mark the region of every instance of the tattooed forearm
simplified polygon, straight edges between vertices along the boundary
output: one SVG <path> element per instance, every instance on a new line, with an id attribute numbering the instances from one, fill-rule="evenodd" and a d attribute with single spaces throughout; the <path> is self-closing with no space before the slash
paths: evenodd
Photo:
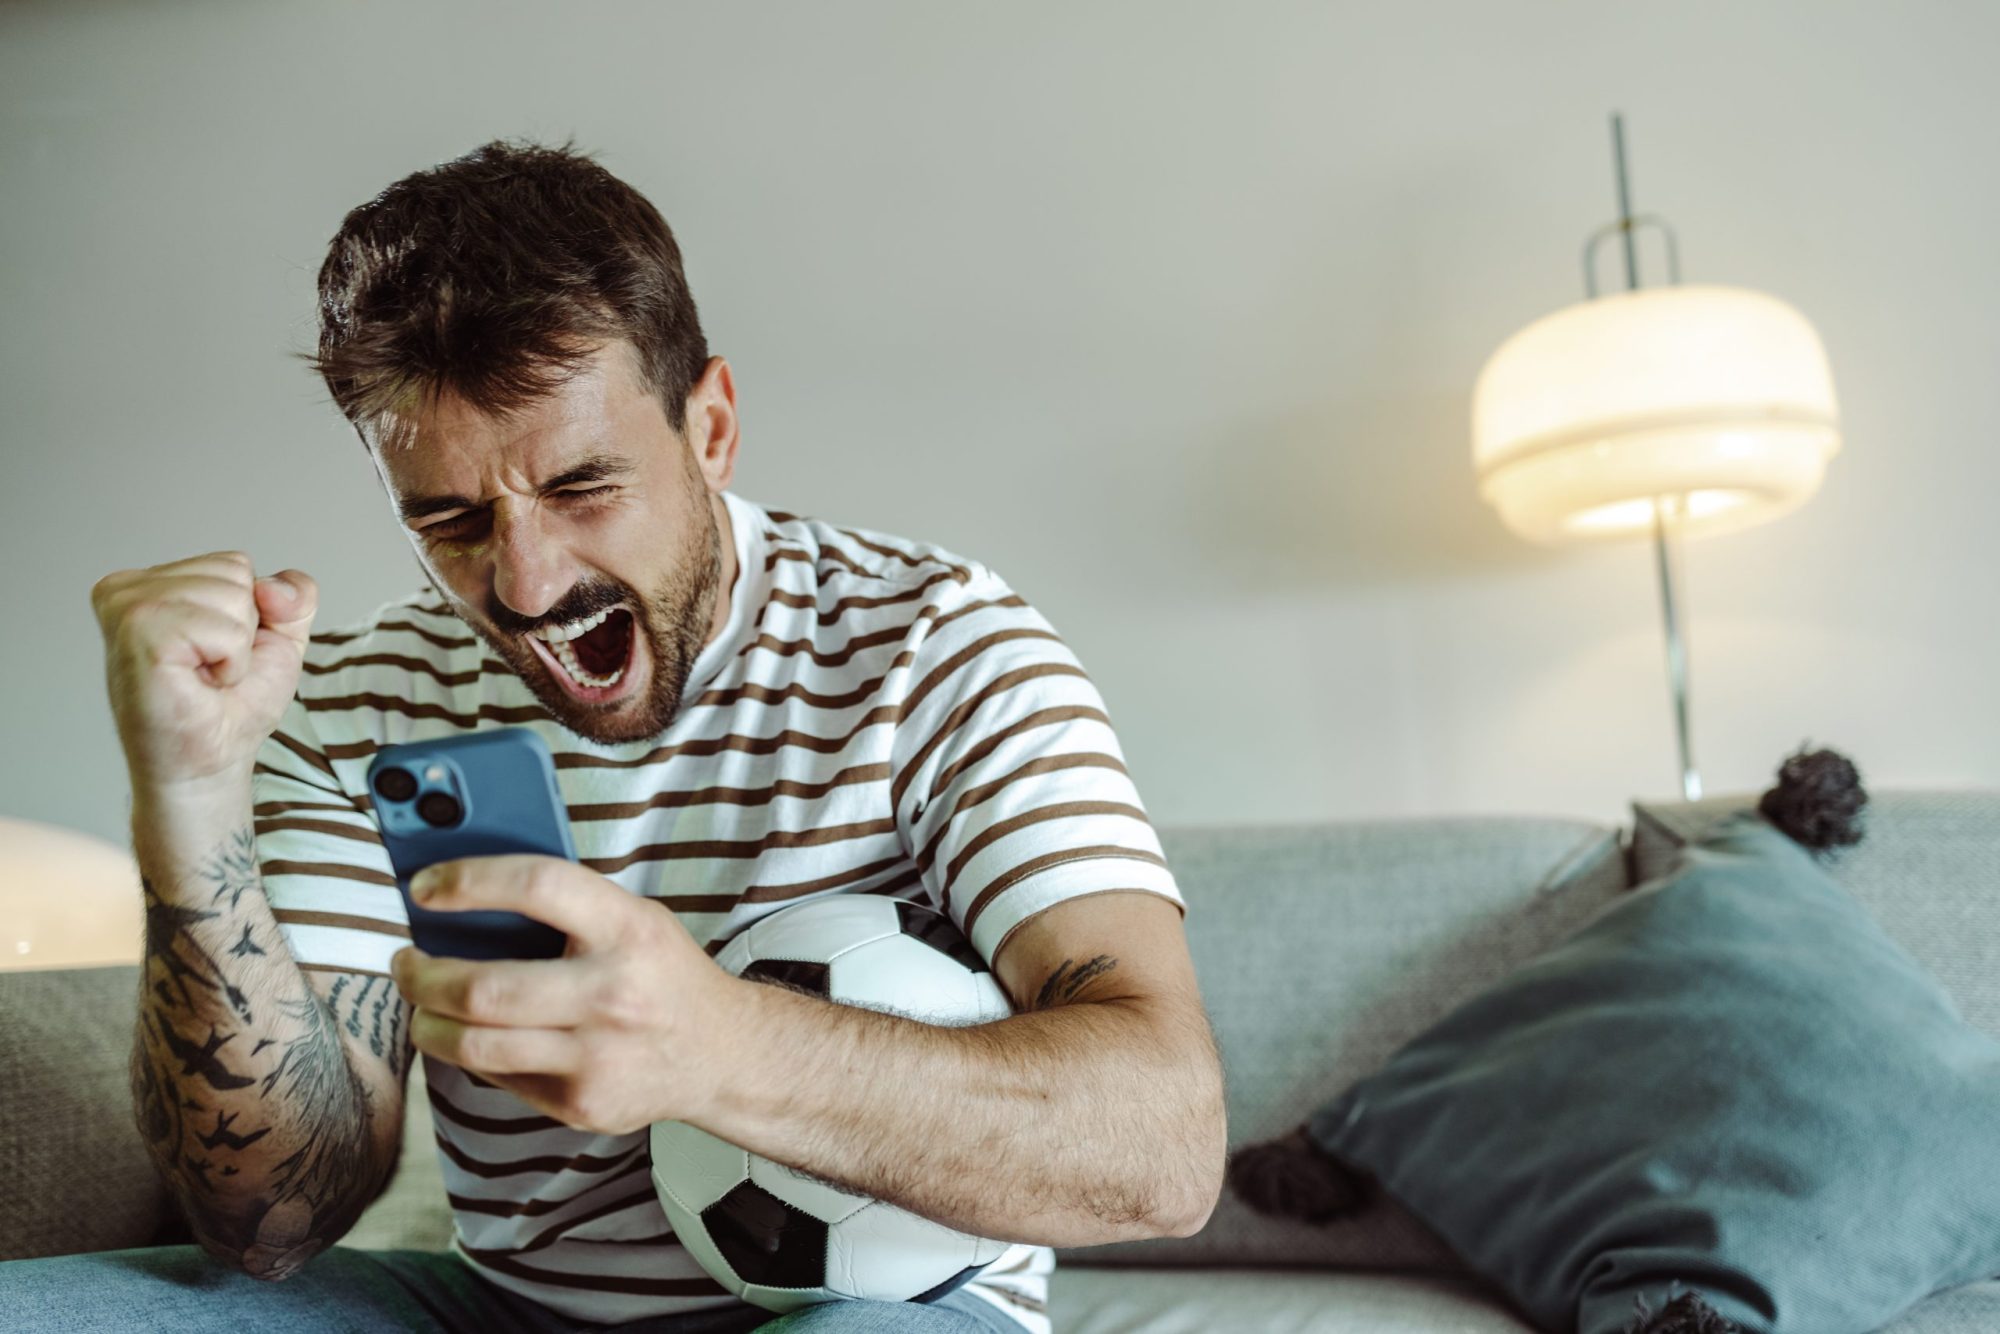
<path id="1" fill-rule="evenodd" d="M 392 1165 L 396 1126 L 372 1102 L 341 1031 L 380 1057 L 393 1076 L 407 1068 L 407 1007 L 387 978 L 338 978 L 331 1003 L 322 1000 L 285 949 L 263 893 L 248 828 L 232 833 L 170 899 L 143 877 L 147 924 L 140 1010 L 131 1071 L 138 1125 L 151 1153 L 203 1245 L 259 1277 L 283 1278 L 341 1235 L 379 1191 Z"/>
<path id="2" fill-rule="evenodd" d="M 1073 960 L 1065 960 L 1046 981 L 1036 997 L 1032 1008 L 1036 1011 L 1074 1002 L 1088 985 L 1116 968 L 1118 960 L 1106 955 L 1100 955 L 1079 966 Z"/>

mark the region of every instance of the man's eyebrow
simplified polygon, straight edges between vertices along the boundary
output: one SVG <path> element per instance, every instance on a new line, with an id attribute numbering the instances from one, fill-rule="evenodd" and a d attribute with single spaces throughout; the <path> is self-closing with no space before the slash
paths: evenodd
<path id="1" fill-rule="evenodd" d="M 635 472 L 635 466 L 631 461 L 615 455 L 595 455 L 586 458 L 577 465 L 542 483 L 538 489 L 539 496 L 571 486 L 625 477 Z M 482 502 L 457 495 L 412 497 L 399 503 L 397 512 L 404 523 L 445 511 L 478 508 Z"/>

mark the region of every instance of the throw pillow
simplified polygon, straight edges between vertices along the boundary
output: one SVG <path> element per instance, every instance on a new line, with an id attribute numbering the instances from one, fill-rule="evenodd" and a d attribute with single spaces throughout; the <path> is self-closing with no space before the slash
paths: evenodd
<path id="1" fill-rule="evenodd" d="M 2000 1041 L 1967 1025 L 1944 992 L 1797 843 L 1753 815 L 1731 818 L 1686 852 L 1676 873 L 1633 891 L 1575 936 L 1450 1014 L 1309 1120 L 1303 1132 L 1331 1159 L 1373 1177 L 1545 1329 L 1611 1334 L 1685 1290 L 1743 1329 L 1761 1334 L 1865 1334 L 1936 1291 L 2000 1274 Z"/>

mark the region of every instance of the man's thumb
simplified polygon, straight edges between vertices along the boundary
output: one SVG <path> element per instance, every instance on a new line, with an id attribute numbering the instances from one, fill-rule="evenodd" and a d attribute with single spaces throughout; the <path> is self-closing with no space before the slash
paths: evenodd
<path id="1" fill-rule="evenodd" d="M 301 571 L 289 569 L 256 582 L 259 617 L 263 625 L 304 647 L 317 607 L 317 582 Z"/>

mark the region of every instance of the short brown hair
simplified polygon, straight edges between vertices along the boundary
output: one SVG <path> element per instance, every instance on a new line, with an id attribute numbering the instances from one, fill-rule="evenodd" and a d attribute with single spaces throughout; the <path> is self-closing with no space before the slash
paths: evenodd
<path id="1" fill-rule="evenodd" d="M 673 430 L 685 430 L 687 397 L 705 369 L 708 352 L 673 234 L 648 199 L 567 143 L 555 148 L 495 140 L 457 159 L 411 174 L 346 215 L 319 272 L 319 350 L 306 358 L 351 424 L 382 428 L 385 445 L 409 443 L 417 414 L 449 392 L 483 412 L 503 415 L 548 395 L 581 368 L 598 342 L 623 337 L 635 348 L 641 380 L 660 397 Z"/>

